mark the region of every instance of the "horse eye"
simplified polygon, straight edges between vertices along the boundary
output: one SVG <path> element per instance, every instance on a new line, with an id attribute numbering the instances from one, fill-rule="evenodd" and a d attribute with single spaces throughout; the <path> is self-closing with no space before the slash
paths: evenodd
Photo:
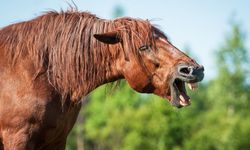
<path id="1" fill-rule="evenodd" d="M 155 67 L 158 68 L 160 67 L 160 64 L 159 63 L 155 63 Z"/>
<path id="2" fill-rule="evenodd" d="M 148 45 L 144 45 L 140 47 L 139 50 L 142 51 L 149 50 L 149 46 Z"/>

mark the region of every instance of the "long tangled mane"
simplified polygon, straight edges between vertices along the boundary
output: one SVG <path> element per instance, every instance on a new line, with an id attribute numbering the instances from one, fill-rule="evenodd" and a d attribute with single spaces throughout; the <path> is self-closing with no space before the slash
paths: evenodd
<path id="1" fill-rule="evenodd" d="M 138 19 L 126 18 L 121 18 L 113 20 L 107 20 L 101 19 L 90 13 L 74 11 L 67 11 L 65 12 L 48 12 L 45 14 L 32 20 L 11 25 L 0 30 L 0 44 L 4 45 L 7 50 L 6 55 L 12 64 L 18 63 L 18 59 L 24 57 L 29 57 L 33 62 L 37 71 L 36 76 L 41 72 L 42 68 L 45 68 L 49 82 L 64 96 L 71 94 L 77 99 L 86 94 L 86 91 L 95 87 L 97 83 L 104 80 L 111 70 L 110 66 L 120 53 L 124 53 L 125 57 L 129 60 L 128 53 L 133 53 L 140 64 L 140 56 L 138 51 L 138 47 L 144 44 L 154 44 L 154 39 L 152 33 L 156 28 L 151 25 L 150 22 Z M 116 44 L 110 45 L 102 43 L 96 40 L 92 35 L 99 33 L 111 32 L 112 31 L 118 31 L 123 42 Z M 109 67 L 104 69 L 103 66 Z M 84 88 L 82 87 L 88 87 L 89 89 Z"/>

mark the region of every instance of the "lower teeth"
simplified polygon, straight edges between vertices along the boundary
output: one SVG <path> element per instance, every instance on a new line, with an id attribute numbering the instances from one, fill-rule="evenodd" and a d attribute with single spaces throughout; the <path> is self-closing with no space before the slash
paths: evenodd
<path id="1" fill-rule="evenodd" d="M 184 96 L 181 94 L 179 96 L 180 100 L 180 104 L 183 106 L 189 105 L 188 104 L 190 100 L 185 100 Z"/>
<path id="2" fill-rule="evenodd" d="M 183 106 L 189 105 L 188 104 L 188 103 L 181 101 L 180 100 L 180 104 Z"/>
<path id="3" fill-rule="evenodd" d="M 184 95 L 180 95 L 179 97 L 182 102 L 185 102 L 186 101 L 184 97 L 182 96 Z"/>

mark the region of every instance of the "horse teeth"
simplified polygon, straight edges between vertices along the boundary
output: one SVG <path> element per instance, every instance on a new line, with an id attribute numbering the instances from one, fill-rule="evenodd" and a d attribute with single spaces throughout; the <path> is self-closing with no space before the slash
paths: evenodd
<path id="1" fill-rule="evenodd" d="M 185 98 L 181 95 L 179 97 L 181 101 L 181 102 L 185 102 Z"/>
<path id="2" fill-rule="evenodd" d="M 198 83 L 192 83 L 192 87 L 194 90 L 198 88 Z"/>
<path id="3" fill-rule="evenodd" d="M 187 105 L 183 102 L 181 101 L 180 101 L 180 104 L 183 106 Z"/>
<path id="4" fill-rule="evenodd" d="M 192 85 L 189 83 L 187 83 L 189 89 L 192 90 Z"/>
<path id="5" fill-rule="evenodd" d="M 189 83 L 187 84 L 189 88 L 189 89 L 193 91 L 198 88 L 198 83 Z"/>
<path id="6" fill-rule="evenodd" d="M 186 106 L 190 104 L 190 99 L 185 100 L 184 96 L 180 94 L 179 96 L 180 100 L 179 102 L 181 104 L 179 105 Z"/>

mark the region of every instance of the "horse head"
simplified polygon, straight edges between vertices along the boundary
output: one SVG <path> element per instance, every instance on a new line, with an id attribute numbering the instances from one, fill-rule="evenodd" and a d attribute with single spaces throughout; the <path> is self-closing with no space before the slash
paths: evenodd
<path id="1" fill-rule="evenodd" d="M 186 85 L 192 90 L 197 89 L 198 82 L 202 81 L 204 74 L 204 67 L 200 65 L 193 59 L 170 43 L 167 37 L 157 28 L 153 26 L 149 26 L 148 28 L 144 27 L 141 29 L 139 29 L 135 32 L 127 33 L 129 31 L 121 31 L 126 33 L 122 33 L 119 31 L 94 35 L 96 39 L 105 43 L 109 44 L 113 44 L 122 43 L 122 46 L 125 52 L 116 62 L 117 69 L 122 75 L 133 89 L 141 93 L 153 93 L 170 101 L 172 105 L 180 108 L 181 107 L 189 105 L 191 102 L 190 98 L 187 94 L 186 89 Z M 135 37 L 133 41 L 133 34 L 136 34 L 137 37 L 141 36 L 140 40 L 138 43 Z M 134 52 L 129 51 L 134 48 Z M 127 37 L 123 35 L 128 33 Z M 146 29 L 148 31 L 142 31 Z M 130 43 L 127 42 L 129 39 Z"/>

